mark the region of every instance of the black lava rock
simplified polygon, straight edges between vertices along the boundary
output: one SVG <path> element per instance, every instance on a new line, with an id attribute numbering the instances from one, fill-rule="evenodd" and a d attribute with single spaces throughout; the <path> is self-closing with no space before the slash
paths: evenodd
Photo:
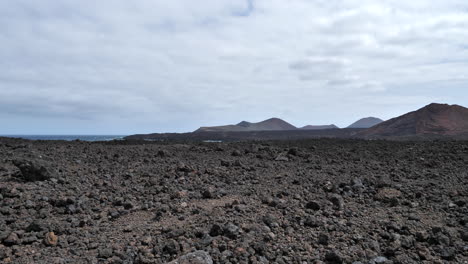
<path id="1" fill-rule="evenodd" d="M 30 160 L 18 159 L 13 161 L 13 164 L 20 170 L 21 174 L 21 178 L 26 181 L 42 181 L 50 179 L 56 177 L 55 173 L 49 164 L 44 161 L 40 160 Z"/>

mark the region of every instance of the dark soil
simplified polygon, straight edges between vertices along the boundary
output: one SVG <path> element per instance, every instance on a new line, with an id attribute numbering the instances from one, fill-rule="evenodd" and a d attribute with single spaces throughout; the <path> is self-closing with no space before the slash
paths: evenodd
<path id="1" fill-rule="evenodd" d="M 166 143 L 118 142 L 105 143 L 33 141 L 0 139 L 0 262 L 7 263 L 168 263 L 296 263 L 468 263 L 468 142 L 395 142 L 327 139 L 290 142 L 209 143 L 170 144 Z"/>

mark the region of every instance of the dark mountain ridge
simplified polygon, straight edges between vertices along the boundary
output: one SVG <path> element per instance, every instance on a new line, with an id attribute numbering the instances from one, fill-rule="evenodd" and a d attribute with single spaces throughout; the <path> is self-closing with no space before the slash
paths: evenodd
<path id="1" fill-rule="evenodd" d="M 300 129 L 301 130 L 318 130 L 339 129 L 335 124 L 327 125 L 309 125 L 299 128 L 298 128 L 283 120 L 278 118 L 271 118 L 257 123 L 252 123 L 247 121 L 243 121 L 235 125 L 214 126 L 208 127 L 201 127 L 194 132 L 223 132 L 258 131 L 287 131 Z"/>
<path id="2" fill-rule="evenodd" d="M 333 124 L 329 125 L 309 125 L 299 128 L 302 130 L 319 130 L 334 129 L 338 129 L 340 128 Z"/>
<path id="3" fill-rule="evenodd" d="M 233 131 L 277 131 L 294 130 L 298 128 L 285 121 L 281 119 L 277 118 L 272 118 L 256 123 L 252 123 L 245 121 L 243 121 L 235 125 L 216 126 L 210 127 L 201 127 L 194 132 L 210 132 Z"/>

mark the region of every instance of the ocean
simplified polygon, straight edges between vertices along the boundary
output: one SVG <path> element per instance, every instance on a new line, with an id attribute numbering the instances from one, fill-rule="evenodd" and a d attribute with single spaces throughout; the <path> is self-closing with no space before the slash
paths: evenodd
<path id="1" fill-rule="evenodd" d="M 0 135 L 1 137 L 5 137 L 20 138 L 32 140 L 58 140 L 71 141 L 75 140 L 88 141 L 104 141 L 119 140 L 123 139 L 124 135 Z"/>

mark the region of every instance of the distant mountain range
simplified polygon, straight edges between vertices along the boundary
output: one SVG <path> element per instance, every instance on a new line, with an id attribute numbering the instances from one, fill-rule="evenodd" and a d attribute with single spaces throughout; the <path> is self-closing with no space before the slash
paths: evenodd
<path id="1" fill-rule="evenodd" d="M 285 121 L 278 118 L 272 118 L 256 123 L 252 123 L 245 121 L 243 121 L 235 125 L 216 126 L 210 127 L 201 127 L 194 132 L 211 132 L 234 131 L 278 131 L 293 130 L 298 129 L 292 125 Z"/>
<path id="2" fill-rule="evenodd" d="M 437 104 L 433 103 L 420 109 L 386 121 L 373 117 L 364 118 L 357 121 L 346 128 L 341 129 L 334 125 L 310 125 L 298 128 L 285 121 L 278 118 L 272 118 L 256 123 L 243 121 L 235 125 L 230 125 L 210 127 L 202 127 L 191 133 L 166 133 L 142 135 L 134 135 L 125 138 L 128 139 L 167 140 L 175 139 L 178 140 L 186 139 L 193 140 L 235 140 L 290 139 L 332 137 L 347 138 L 365 138 L 426 139 L 445 137 L 460 139 L 468 139 L 468 109 L 458 105 Z"/>
<path id="3" fill-rule="evenodd" d="M 230 132 L 249 131 L 287 131 L 300 129 L 301 130 L 321 130 L 338 129 L 340 128 L 333 124 L 329 125 L 307 125 L 303 127 L 298 128 L 283 120 L 278 118 L 272 118 L 256 123 L 246 122 L 248 121 L 243 121 L 235 125 L 214 126 L 208 127 L 201 127 L 193 132 L 225 132 L 232 131 Z M 367 117 L 369 118 L 364 118 L 357 121 L 347 128 L 367 128 L 384 121 L 380 119 L 373 117 Z"/>

